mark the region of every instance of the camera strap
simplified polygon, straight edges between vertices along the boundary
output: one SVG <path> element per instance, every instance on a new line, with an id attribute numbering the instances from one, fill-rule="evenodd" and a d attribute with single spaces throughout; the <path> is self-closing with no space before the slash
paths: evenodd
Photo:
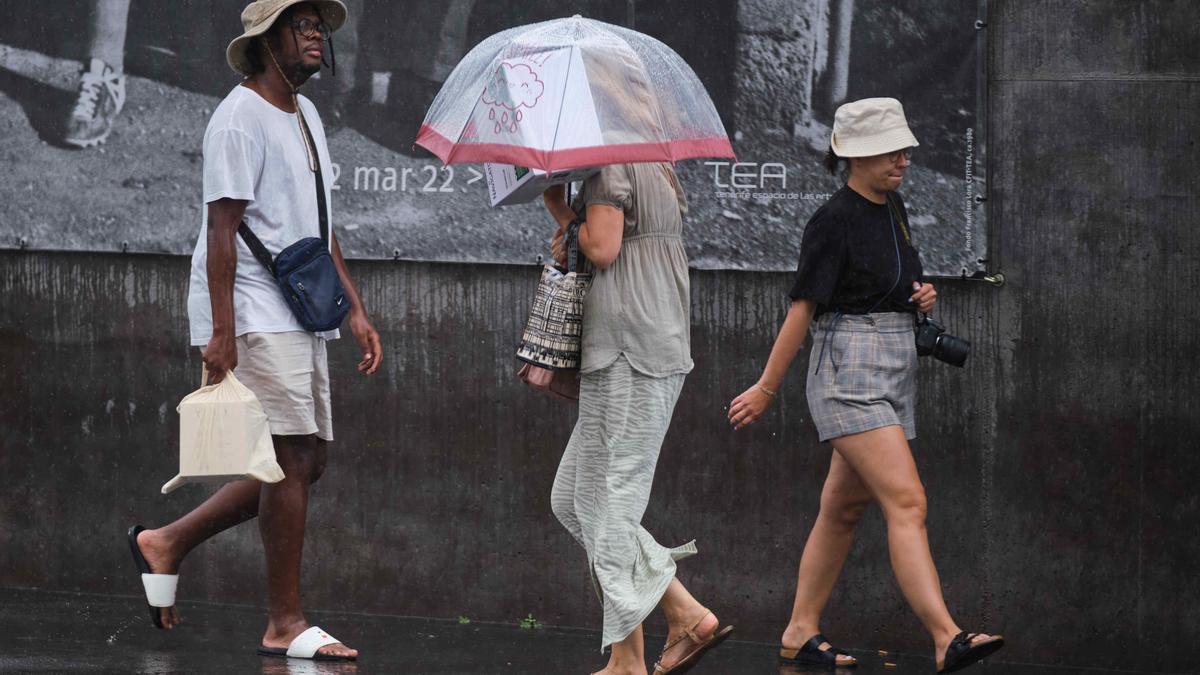
<path id="1" fill-rule="evenodd" d="M 896 220 L 894 216 L 894 208 L 889 192 L 885 196 L 888 208 L 889 222 L 891 226 L 891 232 L 893 236 L 894 247 L 896 258 L 896 277 L 891 287 L 886 294 L 881 297 L 867 313 L 868 314 L 872 313 L 882 305 L 898 287 L 901 281 L 902 273 L 901 253 L 898 241 Z M 907 229 L 905 232 L 906 240 L 908 239 Z"/>

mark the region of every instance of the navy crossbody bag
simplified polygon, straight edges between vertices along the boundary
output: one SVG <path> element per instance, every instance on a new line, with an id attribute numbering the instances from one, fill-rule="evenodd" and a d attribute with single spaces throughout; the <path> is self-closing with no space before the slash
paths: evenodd
<path id="1" fill-rule="evenodd" d="M 303 328 L 311 333 L 338 329 L 350 308 L 345 291 L 329 251 L 329 230 L 326 199 L 319 155 L 302 113 L 298 112 L 302 131 L 315 163 L 315 176 L 320 232 L 320 237 L 306 237 L 283 249 L 273 260 L 267 249 L 251 230 L 244 220 L 239 225 L 238 232 L 258 261 L 267 269 L 281 290 L 288 305 Z"/>

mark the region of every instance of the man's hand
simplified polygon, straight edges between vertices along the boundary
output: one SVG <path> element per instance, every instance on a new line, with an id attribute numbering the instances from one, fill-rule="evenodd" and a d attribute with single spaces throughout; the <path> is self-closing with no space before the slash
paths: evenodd
<path id="1" fill-rule="evenodd" d="M 209 380 L 207 384 L 217 384 L 225 378 L 226 373 L 235 369 L 238 363 L 238 356 L 235 339 L 232 335 L 216 333 L 212 337 L 202 352 L 202 359 L 209 373 Z"/>
<path id="2" fill-rule="evenodd" d="M 363 357 L 357 366 L 357 370 L 369 376 L 377 370 L 382 360 L 381 340 L 365 311 L 352 311 L 349 318 L 350 328 L 358 343 Z"/>

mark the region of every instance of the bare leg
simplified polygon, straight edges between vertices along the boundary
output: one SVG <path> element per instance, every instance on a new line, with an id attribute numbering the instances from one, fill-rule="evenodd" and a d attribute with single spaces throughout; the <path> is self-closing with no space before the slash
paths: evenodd
<path id="1" fill-rule="evenodd" d="M 64 121 L 61 140 L 68 145 L 80 148 L 90 148 L 104 142 L 112 131 L 116 119 L 123 108 L 126 97 L 126 82 L 123 73 L 123 65 L 130 0 L 97 0 L 93 5 L 91 30 L 74 106 Z"/>
<path id="2" fill-rule="evenodd" d="M 102 60 L 117 72 L 122 72 L 127 30 L 127 17 L 131 0 L 99 0 L 94 3 L 92 28 L 88 50 L 88 56 Z"/>
<path id="3" fill-rule="evenodd" d="M 278 483 L 262 485 L 260 493 L 259 522 L 266 558 L 269 605 L 269 622 L 261 644 L 268 647 L 287 647 L 294 638 L 309 627 L 303 612 L 300 595 L 300 571 L 310 485 L 318 479 L 324 464 L 324 444 L 314 435 L 301 436 L 273 436 L 277 459 L 287 477 Z M 329 655 L 356 656 L 358 652 L 339 643 L 320 648 L 319 653 Z"/>
<path id="4" fill-rule="evenodd" d="M 594 675 L 647 675 L 645 662 L 643 630 L 640 625 L 623 640 L 613 644 L 609 661 L 605 668 Z"/>
<path id="5" fill-rule="evenodd" d="M 153 573 L 176 574 L 184 558 L 197 546 L 218 533 L 258 516 L 262 483 L 252 480 L 240 480 L 226 484 L 199 506 L 174 522 L 155 530 L 145 530 L 138 535 L 137 542 Z M 296 476 L 304 475 L 312 483 L 323 473 L 325 459 L 325 441 L 317 439 L 313 468 L 300 467 Z M 176 609 L 172 607 L 160 609 L 163 625 L 169 629 L 180 623 Z M 273 442 L 277 450 L 289 437 L 273 436 Z M 292 476 L 293 472 L 281 461 L 287 475 Z"/>
<path id="6" fill-rule="evenodd" d="M 872 500 L 870 491 L 846 461 L 834 451 L 821 497 L 820 511 L 804 548 L 798 574 L 795 600 L 791 619 L 781 638 L 781 647 L 788 649 L 799 649 L 819 631 L 820 617 L 839 576 L 853 541 L 855 530 L 866 507 Z M 836 662 L 841 666 L 855 663 L 854 657 L 839 655 Z M 821 643 L 820 649 L 829 649 L 829 643 Z"/>
<path id="7" fill-rule="evenodd" d="M 668 643 L 684 635 L 690 629 L 699 637 L 705 639 L 712 636 L 719 629 L 719 619 L 695 599 L 676 577 L 670 583 L 660 602 L 668 623 Z M 661 656 L 663 666 L 669 668 L 675 664 L 695 648 L 695 644 L 688 640 L 681 640 Z"/>
<path id="8" fill-rule="evenodd" d="M 164 574 L 178 574 L 179 565 L 189 552 L 201 543 L 216 534 L 252 518 L 257 515 L 261 483 L 253 480 L 229 482 L 199 506 L 171 524 L 155 530 L 145 530 L 138 535 L 137 542 L 153 573 Z M 169 630 L 179 624 L 180 620 L 175 607 L 159 609 L 163 626 Z"/>
<path id="9" fill-rule="evenodd" d="M 930 552 L 925 524 L 926 498 L 911 452 L 901 426 L 889 426 L 833 440 L 834 447 L 849 463 L 881 505 L 887 523 L 889 550 L 894 573 L 904 596 L 935 641 L 935 659 L 940 664 L 951 641 L 961 630 L 951 617 L 945 604 L 937 571 Z M 975 640 L 982 641 L 991 637 L 981 633 Z"/>
<path id="10" fill-rule="evenodd" d="M 719 629 L 719 619 L 692 596 L 677 578 L 673 578 L 659 603 L 668 621 L 668 643 L 683 635 L 689 629 L 702 638 L 709 638 Z M 643 631 L 640 625 L 624 640 L 613 644 L 610 659 L 605 669 L 595 675 L 642 675 L 646 674 Z M 689 641 L 683 640 L 662 654 L 662 664 L 669 668 L 689 653 L 696 646 Z"/>
<path id="11" fill-rule="evenodd" d="M 195 509 L 176 521 L 159 529 L 142 531 L 137 542 L 154 573 L 176 573 L 181 562 L 192 549 L 217 533 L 255 517 L 260 510 L 273 516 L 260 520 L 267 557 L 271 611 L 264 646 L 285 647 L 308 626 L 301 607 L 299 593 L 299 568 L 307 506 L 308 486 L 319 478 L 324 469 L 327 443 L 313 436 L 272 436 L 277 458 L 285 473 L 285 479 L 276 485 L 247 480 L 229 483 Z M 173 607 L 161 609 L 164 626 L 171 628 L 181 623 Z M 358 654 L 342 645 L 330 645 L 319 651 L 326 654 Z"/>

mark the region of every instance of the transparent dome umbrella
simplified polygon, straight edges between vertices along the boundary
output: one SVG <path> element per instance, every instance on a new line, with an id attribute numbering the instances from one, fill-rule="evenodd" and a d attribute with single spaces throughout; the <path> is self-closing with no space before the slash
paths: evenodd
<path id="1" fill-rule="evenodd" d="M 699 157 L 734 157 L 729 139 L 709 95 L 689 65 L 665 44 L 643 33 L 577 16 L 512 28 L 486 38 L 461 60 L 433 101 L 415 141 L 438 156 L 446 164 L 491 162 L 538 168 L 549 172 L 627 162 L 675 161 Z"/>

